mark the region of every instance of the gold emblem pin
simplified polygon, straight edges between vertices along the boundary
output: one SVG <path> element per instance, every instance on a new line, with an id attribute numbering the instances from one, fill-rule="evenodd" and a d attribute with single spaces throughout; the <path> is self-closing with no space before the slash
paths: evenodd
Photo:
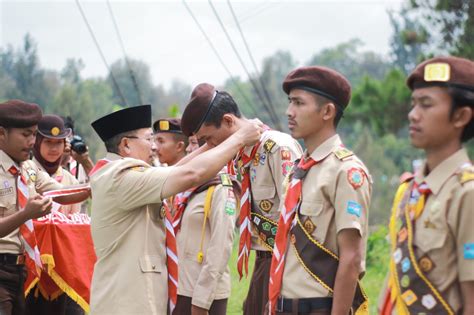
<path id="1" fill-rule="evenodd" d="M 263 200 L 261 201 L 260 201 L 259 205 L 260 209 L 266 212 L 269 212 L 271 209 L 273 205 L 273 203 L 271 201 L 267 200 Z"/>
<path id="2" fill-rule="evenodd" d="M 56 136 L 59 135 L 60 131 L 61 130 L 57 127 L 53 127 L 51 130 L 51 134 L 52 136 Z"/>
<path id="3" fill-rule="evenodd" d="M 445 82 L 449 81 L 450 77 L 450 65 L 446 63 L 433 63 L 425 66 L 424 71 L 424 80 L 427 82 L 436 81 L 441 82 Z"/>
<path id="4" fill-rule="evenodd" d="M 168 131 L 170 129 L 169 126 L 169 122 L 167 121 L 163 121 L 163 120 L 159 122 L 159 129 L 162 131 Z"/>
<path id="5" fill-rule="evenodd" d="M 306 219 L 303 224 L 304 227 L 306 231 L 310 234 L 314 233 L 313 232 L 316 228 L 315 224 L 312 222 L 310 218 L 306 218 Z"/>
<path id="6" fill-rule="evenodd" d="M 433 269 L 434 265 L 433 261 L 427 256 L 423 256 L 419 261 L 420 268 L 424 273 L 428 273 L 429 272 Z"/>

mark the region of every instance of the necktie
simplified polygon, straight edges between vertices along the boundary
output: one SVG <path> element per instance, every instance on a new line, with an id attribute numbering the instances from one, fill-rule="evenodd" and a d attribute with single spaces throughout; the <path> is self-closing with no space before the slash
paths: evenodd
<path id="1" fill-rule="evenodd" d="M 251 205 L 250 182 L 250 165 L 253 160 L 260 145 L 260 141 L 253 146 L 250 154 L 248 156 L 242 149 L 239 155 L 242 162 L 242 165 L 240 171 L 242 176 L 241 207 L 239 217 L 240 234 L 239 247 L 237 266 L 238 272 L 241 280 L 243 273 L 243 269 L 245 266 L 245 274 L 248 275 L 248 265 L 249 253 L 251 245 Z"/>
<path id="2" fill-rule="evenodd" d="M 37 277 L 39 277 L 42 267 L 39 249 L 38 249 L 36 237 L 32 220 L 30 219 L 20 226 L 19 230 L 20 232 L 20 238 L 25 248 L 26 255 L 25 264 L 28 269 Z M 14 176 L 15 176 L 17 192 L 17 204 L 20 211 L 25 209 L 29 196 L 28 187 L 24 177 L 16 166 L 12 166 L 8 171 Z"/>
<path id="3" fill-rule="evenodd" d="M 278 226 L 278 230 L 275 239 L 275 246 L 274 246 L 270 272 L 269 295 L 269 309 L 271 314 L 274 314 L 276 302 L 280 293 L 284 268 L 287 243 L 288 236 L 297 210 L 300 205 L 302 194 L 302 181 L 311 167 L 318 163 L 316 161 L 310 158 L 306 161 L 302 158 L 297 165 L 292 173 L 284 202 L 284 206 L 281 211 Z"/>

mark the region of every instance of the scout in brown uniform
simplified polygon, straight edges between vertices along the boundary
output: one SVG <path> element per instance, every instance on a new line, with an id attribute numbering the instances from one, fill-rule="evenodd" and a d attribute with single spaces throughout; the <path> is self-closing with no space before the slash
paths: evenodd
<path id="1" fill-rule="evenodd" d="M 183 134 L 181 130 L 181 119 L 177 118 L 170 118 L 168 119 L 159 119 L 153 124 L 153 128 L 155 135 L 156 153 L 160 163 L 170 166 L 174 165 L 186 155 L 186 149 L 188 145 L 188 137 Z"/>
<path id="2" fill-rule="evenodd" d="M 50 198 L 44 198 L 38 194 L 54 189 L 64 188 L 46 173 L 38 169 L 33 161 L 28 160 L 30 152 L 35 142 L 37 124 L 42 116 L 41 110 L 38 105 L 29 103 L 19 100 L 11 100 L 0 104 L 0 180 L 1 184 L 0 193 L 0 236 L 4 237 L 0 239 L 0 314 L 24 314 L 24 293 L 23 289 L 24 277 L 25 247 L 29 254 L 33 249 L 27 246 L 32 245 L 23 241 L 25 234 L 20 231 L 28 220 L 39 217 L 46 214 L 50 211 L 52 203 Z M 90 194 L 86 192 L 73 196 L 55 198 L 55 201 L 60 202 L 82 201 Z M 25 203 L 23 211 L 19 211 L 20 205 L 20 199 Z M 21 177 L 22 186 L 21 196 L 17 190 L 20 186 L 19 181 Z M 31 231 L 29 236 L 34 235 Z"/>
<path id="3" fill-rule="evenodd" d="M 288 135 L 274 130 L 267 130 L 263 134 L 258 144 L 253 147 L 248 147 L 235 158 L 235 166 L 242 181 L 242 189 L 241 208 L 239 220 L 241 234 L 239 248 L 238 271 L 241 276 L 247 271 L 248 257 L 250 248 L 256 251 L 256 257 L 254 270 L 246 301 L 243 308 L 244 314 L 262 314 L 268 299 L 268 289 L 269 269 L 271 261 L 271 253 L 277 228 L 278 208 L 282 196 L 281 184 L 296 157 L 301 155 L 302 151 L 298 143 Z M 212 146 L 217 145 L 239 130 L 241 124 L 247 121 L 241 114 L 237 105 L 230 94 L 224 91 L 217 91 L 211 84 L 203 83 L 195 87 L 192 93 L 190 101 L 185 110 L 182 117 L 182 129 L 185 135 L 195 135 Z"/>
<path id="4" fill-rule="evenodd" d="M 415 175 L 405 180 L 399 188 L 395 197 L 390 223 L 391 255 L 388 289 L 385 293 L 380 314 L 474 314 L 474 169 L 462 143 L 474 137 L 474 62 L 466 59 L 451 57 L 437 57 L 426 61 L 417 66 L 408 78 L 407 84 L 412 91 L 412 108 L 408 116 L 410 127 L 410 137 L 412 145 L 425 151 L 426 159 Z"/>
<path id="5" fill-rule="evenodd" d="M 151 125 L 151 105 L 144 105 L 121 110 L 103 117 L 91 124 L 105 144 L 108 152 L 105 159 L 98 162 L 91 173 L 92 205 L 92 235 L 97 256 L 92 282 L 91 303 L 91 314 L 166 314 L 168 297 L 176 304 L 177 267 L 176 248 L 174 241 L 174 230 L 170 221 L 169 211 L 163 211 L 161 206 L 163 199 L 204 183 L 213 177 L 242 146 L 255 143 L 261 134 L 261 129 L 256 123 L 247 123 L 242 130 L 217 147 L 210 149 L 206 147 L 200 148 L 190 160 L 178 166 L 168 167 L 150 167 L 155 147 Z"/>
<path id="6" fill-rule="evenodd" d="M 289 73 L 283 83 L 283 89 L 288 95 L 290 104 L 287 110 L 289 128 L 293 137 L 303 139 L 307 150 L 294 166 L 286 183 L 285 199 L 281 204 L 281 213 L 272 262 L 269 295 L 270 300 L 269 309 L 270 313 L 289 314 L 349 314 L 351 309 L 359 314 L 367 310 L 366 298 L 362 291 L 358 282 L 365 270 L 365 250 L 368 231 L 368 213 L 371 191 L 371 181 L 366 167 L 353 153 L 344 147 L 336 131 L 336 127 L 350 99 L 351 89 L 348 80 L 336 71 L 323 67 L 312 66 L 299 68 Z"/>

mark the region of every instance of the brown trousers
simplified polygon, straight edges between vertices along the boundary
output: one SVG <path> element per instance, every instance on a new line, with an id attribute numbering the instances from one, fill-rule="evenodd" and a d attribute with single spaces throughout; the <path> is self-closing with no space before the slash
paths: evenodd
<path id="1" fill-rule="evenodd" d="M 173 315 L 191 315 L 192 298 L 180 295 L 178 295 L 177 300 L 176 306 L 173 312 Z M 227 311 L 227 299 L 222 299 L 218 300 L 214 300 L 209 310 L 208 315 L 226 315 Z"/>
<path id="2" fill-rule="evenodd" d="M 265 308 L 268 302 L 268 292 L 270 272 L 271 262 L 272 259 L 270 251 L 269 254 L 265 256 L 261 257 L 257 256 L 255 260 L 254 270 L 252 276 L 250 284 L 248 293 L 246 299 L 243 304 L 243 315 L 249 315 L 264 314 Z"/>
<path id="3" fill-rule="evenodd" d="M 20 265 L 0 264 L 0 315 L 24 315 L 25 309 L 24 288 L 23 288 L 26 275 L 24 265 Z"/>

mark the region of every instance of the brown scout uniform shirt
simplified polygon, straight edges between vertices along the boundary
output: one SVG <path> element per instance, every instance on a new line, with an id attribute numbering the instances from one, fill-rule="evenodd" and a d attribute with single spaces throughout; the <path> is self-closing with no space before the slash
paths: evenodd
<path id="1" fill-rule="evenodd" d="M 317 161 L 325 158 L 322 162 L 317 164 L 310 169 L 303 181 L 302 188 L 302 201 L 300 209 L 300 218 L 307 231 L 327 248 L 338 255 L 337 238 L 337 233 L 344 229 L 355 229 L 359 231 L 364 243 L 364 254 L 360 268 L 360 273 L 363 274 L 365 270 L 365 246 L 368 235 L 368 213 L 371 191 L 371 181 L 369 173 L 363 163 L 354 155 L 342 158 L 338 158 L 335 153 L 342 148 L 342 142 L 337 134 L 327 140 L 312 152 L 310 157 Z M 282 283 L 281 295 L 286 298 L 304 298 L 327 297 L 330 293 L 305 271 L 297 259 L 288 236 L 288 241 L 284 271 Z M 349 181 L 350 169 L 361 169 L 368 176 L 364 176 L 362 187 L 354 188 Z"/>
<path id="2" fill-rule="evenodd" d="M 17 191 L 15 177 L 8 171 L 12 165 L 18 166 L 4 151 L 0 150 L 0 217 L 6 217 L 20 210 L 17 207 Z M 49 176 L 46 172 L 40 170 L 34 162 L 30 160 L 28 160 L 21 163 L 21 171 L 27 182 L 30 196 L 34 195 L 34 194 L 62 188 L 62 185 Z M 0 253 L 4 253 L 19 254 L 23 252 L 23 246 L 19 237 L 19 230 L 18 228 L 4 238 L 0 238 Z"/>
<path id="3" fill-rule="evenodd" d="M 116 154 L 108 153 L 105 158 L 111 161 L 91 176 L 92 206 L 91 229 L 97 260 L 94 269 L 91 291 L 91 315 L 116 314 L 128 315 L 133 314 L 166 314 L 168 297 L 165 237 L 166 233 L 161 206 L 161 194 L 162 188 L 172 168 L 153 167 L 142 161 L 130 158 L 123 158 Z"/>
<path id="4" fill-rule="evenodd" d="M 469 158 L 465 149 L 461 149 L 441 163 L 426 176 L 424 176 L 425 164 L 420 168 L 420 172 L 416 174 L 415 179 L 418 184 L 425 181 L 431 191 L 421 215 L 416 221 L 414 238 L 415 254 L 419 260 L 427 256 L 432 263 L 432 267 L 424 270 L 425 275 L 447 300 L 450 305 L 456 313 L 462 308 L 461 301 L 460 282 L 467 281 L 474 281 L 474 257 L 472 253 L 473 249 L 469 252 L 466 246 L 474 246 L 474 181 L 469 181 L 462 184 L 459 178 L 462 166 L 469 163 Z"/>
<path id="5" fill-rule="evenodd" d="M 252 209 L 257 208 L 262 214 L 278 223 L 280 213 L 279 208 L 281 197 L 283 193 L 282 186 L 283 181 L 293 164 L 293 161 L 301 156 L 303 152 L 298 142 L 288 134 L 273 130 L 269 130 L 262 135 L 261 143 L 253 162 L 251 162 L 250 171 L 252 202 Z M 252 224 L 252 243 L 251 248 L 255 250 L 261 250 L 268 251 L 268 248 L 264 246 Z M 247 148 L 247 155 L 251 152 L 251 148 Z"/>
<path id="6" fill-rule="evenodd" d="M 192 298 L 192 304 L 202 308 L 209 309 L 213 301 L 228 298 L 231 292 L 230 271 L 228 265 L 228 261 L 232 251 L 236 205 L 236 200 L 232 188 L 220 184 L 215 187 L 212 197 L 211 208 L 206 221 L 203 247 L 202 251 L 204 255 L 202 263 L 199 263 L 197 258 L 200 247 L 204 217 L 204 207 L 207 190 L 199 193 L 191 197 L 181 219 L 181 227 L 177 235 L 177 242 L 179 262 L 179 275 L 178 294 Z"/>

